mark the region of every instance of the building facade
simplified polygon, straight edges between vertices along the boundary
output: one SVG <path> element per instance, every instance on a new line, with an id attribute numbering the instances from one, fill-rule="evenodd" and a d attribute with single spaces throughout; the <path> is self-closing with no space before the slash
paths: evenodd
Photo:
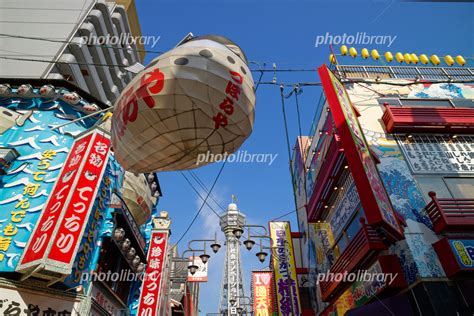
<path id="1" fill-rule="evenodd" d="M 313 123 L 312 136 L 297 138 L 291 167 L 294 187 L 297 197 L 299 230 L 303 234 L 302 247 L 313 311 L 320 315 L 362 315 L 391 312 L 396 315 L 470 315 L 474 309 L 472 264 L 472 232 L 474 216 L 474 70 L 469 68 L 455 68 L 403 66 L 392 67 L 348 66 L 337 65 L 331 70 L 324 66 L 318 69 L 324 92 L 319 115 Z M 356 277 L 364 272 L 369 275 L 392 275 L 394 279 L 365 279 Z M 334 276 L 352 273 L 355 277 L 351 279 Z"/>
<path id="2" fill-rule="evenodd" d="M 129 304 L 133 299 L 132 289 L 135 283 L 141 284 L 141 276 L 146 264 L 146 228 L 150 223 L 160 192 L 157 176 L 153 174 L 134 176 L 125 172 L 115 160 L 110 144 L 110 115 L 99 113 L 106 105 L 66 81 L 3 79 L 0 88 L 1 127 L 0 138 L 2 169 L 0 189 L 0 272 L 4 302 L 1 311 L 4 315 L 20 315 L 37 312 L 67 315 L 126 315 L 130 313 Z M 130 186 L 135 187 L 133 196 L 125 189 Z M 94 113 L 98 115 L 83 118 Z"/>
<path id="3" fill-rule="evenodd" d="M 0 76 L 5 78 L 58 79 L 65 79 L 107 105 L 112 105 L 134 74 L 125 68 L 143 61 L 144 55 L 143 47 L 137 48 L 137 42 L 132 40 L 141 37 L 134 1 L 114 1 L 88 0 L 77 2 L 62 0 L 55 0 L 42 3 L 41 10 L 38 9 L 37 1 L 23 1 L 20 7 L 16 1 L 5 1 L 2 6 L 3 19 L 0 23 L 3 35 L 0 41 L 0 46 L 5 49 L 0 60 Z"/>

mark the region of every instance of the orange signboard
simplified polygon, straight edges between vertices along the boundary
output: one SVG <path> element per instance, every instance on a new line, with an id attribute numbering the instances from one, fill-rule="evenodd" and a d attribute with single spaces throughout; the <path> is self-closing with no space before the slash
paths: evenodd
<path id="1" fill-rule="evenodd" d="M 264 316 L 273 315 L 273 290 L 272 286 L 273 282 L 273 275 L 271 271 L 262 271 L 256 272 L 255 270 L 252 274 L 253 296 L 253 310 L 255 316 Z"/>

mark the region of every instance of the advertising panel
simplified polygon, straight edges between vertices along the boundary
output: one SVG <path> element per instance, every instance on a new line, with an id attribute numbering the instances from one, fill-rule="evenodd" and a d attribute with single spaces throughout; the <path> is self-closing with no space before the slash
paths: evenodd
<path id="1" fill-rule="evenodd" d="M 253 301 L 253 310 L 255 316 L 264 316 L 273 315 L 273 273 L 270 271 L 253 271 L 252 274 Z"/>
<path id="2" fill-rule="evenodd" d="M 107 214 L 109 202 L 111 198 L 111 192 L 116 185 L 117 180 L 112 173 L 112 169 L 113 161 L 110 159 L 103 180 L 90 215 L 88 224 L 82 236 L 81 244 L 79 248 L 73 265 L 71 274 L 65 279 L 63 283 L 70 287 L 75 287 L 80 284 L 84 286 L 86 290 L 88 289 L 90 284 L 91 272 L 94 268 L 99 256 L 97 247 L 99 247 L 102 243 L 101 235 L 104 229 L 104 222 Z"/>
<path id="3" fill-rule="evenodd" d="M 107 163 L 110 146 L 110 138 L 104 133 L 93 132 L 94 137 L 79 176 L 72 195 L 59 224 L 59 229 L 55 235 L 55 239 L 49 251 L 47 258 L 55 262 L 58 272 L 65 274 L 69 274 L 80 243 L 81 238 L 87 223 L 96 197 L 98 192 L 98 188 L 104 173 Z"/>
<path id="4" fill-rule="evenodd" d="M 296 315 L 302 315 L 298 286 L 295 259 L 289 222 L 270 222 L 270 236 L 272 240 L 272 251 L 273 267 L 275 275 L 276 295 L 279 315 L 283 316 Z"/>
<path id="5" fill-rule="evenodd" d="M 447 135 L 415 134 L 413 135 L 397 135 L 396 138 L 401 149 L 413 173 L 424 174 L 474 174 L 474 136 L 466 135 L 458 135 L 455 139 Z"/>
<path id="6" fill-rule="evenodd" d="M 322 83 L 337 130 L 341 138 L 347 161 L 354 178 L 360 197 L 362 206 L 365 211 L 365 215 L 369 224 L 381 224 L 391 235 L 397 239 L 401 238 L 402 234 L 401 229 L 398 223 L 388 195 L 386 191 L 374 162 L 364 135 L 346 91 L 343 85 L 332 73 L 326 66 L 322 66 L 318 70 Z"/>
<path id="7" fill-rule="evenodd" d="M 137 316 L 147 316 L 156 315 L 159 307 L 158 301 L 160 301 L 162 284 L 162 276 L 167 249 L 168 235 L 168 231 L 152 231 L 147 257 L 147 261 L 148 263 L 145 272 L 145 277 L 142 284 Z"/>
<path id="8" fill-rule="evenodd" d="M 198 268 L 194 275 L 193 275 L 188 271 L 187 282 L 207 282 L 208 280 L 208 262 L 204 263 L 203 262 L 199 256 L 191 257 L 193 256 L 189 257 L 189 265 L 195 264 L 194 265 L 198 266 Z"/>
<path id="9" fill-rule="evenodd" d="M 0 306 L 0 315 L 60 315 L 79 316 L 88 314 L 87 309 L 86 298 L 80 294 L 74 295 L 68 294 L 58 290 L 44 289 L 39 290 L 24 286 L 0 280 L 0 291 L 1 295 Z"/>
<path id="10" fill-rule="evenodd" d="M 97 188 L 102 178 L 107 162 L 111 142 L 104 132 L 94 130 L 76 139 L 49 199 L 32 236 L 27 246 L 20 265 L 17 270 L 22 271 L 45 262 L 44 270 L 52 271 L 64 274 L 70 274 L 73 262 L 78 249 L 80 240 L 86 226 L 97 192 Z"/>
<path id="11" fill-rule="evenodd" d="M 456 259 L 459 265 L 462 269 L 474 269 L 474 240 L 449 240 L 449 243 L 452 249 Z"/>
<path id="12" fill-rule="evenodd" d="M 67 202 L 69 197 L 73 192 L 72 188 L 75 186 L 76 180 L 79 176 L 82 162 L 93 136 L 91 133 L 84 137 L 77 139 L 74 143 L 59 176 L 40 217 L 21 259 L 16 271 L 20 271 L 41 263 L 45 254 L 64 207 Z"/>

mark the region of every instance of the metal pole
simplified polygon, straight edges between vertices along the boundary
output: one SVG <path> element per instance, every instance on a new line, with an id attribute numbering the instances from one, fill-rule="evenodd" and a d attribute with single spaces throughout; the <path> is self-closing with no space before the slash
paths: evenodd
<path id="1" fill-rule="evenodd" d="M 59 129 L 60 128 L 76 122 L 81 121 L 90 117 L 96 116 L 98 114 L 108 111 L 114 107 L 115 106 L 111 106 L 107 108 L 90 114 L 78 118 L 63 124 L 51 128 L 51 130 Z"/>

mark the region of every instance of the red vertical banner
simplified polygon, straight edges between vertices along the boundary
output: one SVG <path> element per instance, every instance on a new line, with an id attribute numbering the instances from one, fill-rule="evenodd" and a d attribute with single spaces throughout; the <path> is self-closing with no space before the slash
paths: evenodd
<path id="1" fill-rule="evenodd" d="M 43 263 L 43 270 L 65 274 L 69 274 L 85 227 L 95 200 L 96 195 L 105 170 L 110 149 L 110 139 L 103 131 L 93 130 L 75 140 L 46 205 L 41 214 L 34 231 L 28 243 L 16 271 L 26 271 Z"/>
<path id="2" fill-rule="evenodd" d="M 76 140 L 73 145 L 64 165 L 58 177 L 54 187 L 43 210 L 20 260 L 17 269 L 19 271 L 26 269 L 44 262 L 44 257 L 54 231 L 61 215 L 62 211 L 68 200 L 79 174 L 79 169 L 93 136 L 91 133 Z"/>
<path id="3" fill-rule="evenodd" d="M 264 271 L 258 272 L 254 271 L 252 274 L 253 300 L 253 310 L 255 316 L 266 316 L 273 315 L 273 286 L 272 288 L 273 280 L 273 271 Z"/>
<path id="4" fill-rule="evenodd" d="M 152 231 L 147 257 L 147 261 L 148 263 L 146 268 L 141 290 L 139 304 L 137 312 L 137 316 L 154 316 L 158 314 L 158 310 L 163 279 L 162 276 L 167 249 L 168 237 L 168 231 Z"/>
<path id="5" fill-rule="evenodd" d="M 346 91 L 343 85 L 324 64 L 318 70 L 324 91 L 338 132 L 341 138 L 346 158 L 355 182 L 365 214 L 368 223 L 372 225 L 380 225 L 395 239 L 402 239 L 402 233 L 389 198 L 370 152 L 369 148 L 362 130 Z"/>
<path id="6" fill-rule="evenodd" d="M 72 264 L 80 244 L 81 238 L 89 218 L 98 190 L 99 185 L 106 168 L 110 146 L 110 137 L 104 134 L 100 134 L 96 132 L 92 141 L 89 152 L 85 157 L 85 163 L 79 176 L 72 195 L 63 217 L 59 224 L 59 229 L 56 234 L 47 258 L 55 262 L 62 271 L 66 274 L 72 268 Z"/>

